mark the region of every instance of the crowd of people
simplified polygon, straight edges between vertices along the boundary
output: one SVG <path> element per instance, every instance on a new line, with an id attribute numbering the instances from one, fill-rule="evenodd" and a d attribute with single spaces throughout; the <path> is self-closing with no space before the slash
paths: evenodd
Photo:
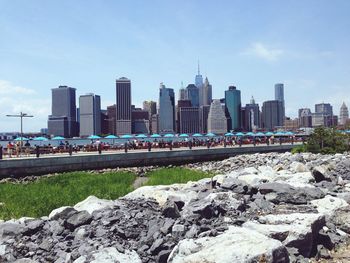
<path id="1" fill-rule="evenodd" d="M 32 146 L 29 141 L 23 142 L 18 141 L 14 142 L 9 141 L 5 148 L 1 148 L 1 156 L 7 156 L 8 158 L 24 156 L 29 156 L 34 153 L 37 157 L 42 154 L 57 154 L 68 153 L 71 155 L 78 152 L 98 152 L 116 150 L 114 151 L 123 150 L 126 152 L 129 150 L 148 149 L 149 151 L 153 148 L 158 148 L 163 149 L 168 148 L 171 150 L 174 148 L 181 148 L 186 147 L 191 149 L 194 147 L 204 147 L 209 148 L 221 146 L 226 147 L 240 146 L 248 144 L 254 145 L 264 144 L 268 145 L 273 144 L 291 143 L 304 140 L 301 138 L 295 138 L 295 136 L 276 137 L 272 136 L 270 137 L 213 137 L 204 139 L 190 138 L 186 138 L 182 140 L 172 140 L 168 139 L 164 140 L 163 139 L 159 140 L 156 139 L 152 141 L 144 140 L 129 140 L 123 143 L 115 143 L 111 144 L 100 140 L 93 140 L 88 144 L 83 145 L 71 144 L 67 141 L 60 141 L 57 147 L 50 144 L 42 146 L 36 145 Z"/>

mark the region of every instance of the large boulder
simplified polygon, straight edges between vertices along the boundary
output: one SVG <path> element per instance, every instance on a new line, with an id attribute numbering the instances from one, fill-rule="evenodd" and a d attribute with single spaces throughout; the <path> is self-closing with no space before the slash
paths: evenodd
<path id="1" fill-rule="evenodd" d="M 290 165 L 289 168 L 291 171 L 297 173 L 308 172 L 309 170 L 306 165 L 302 163 L 297 161 L 293 161 Z"/>
<path id="2" fill-rule="evenodd" d="M 289 184 L 279 183 L 265 183 L 258 185 L 258 189 L 261 194 L 265 195 L 265 199 L 276 204 L 283 203 L 281 202 L 292 204 L 305 204 L 309 201 L 316 199 L 320 199 L 326 195 L 319 189 L 314 187 L 294 187 Z"/>
<path id="3" fill-rule="evenodd" d="M 332 171 L 332 175 L 335 176 L 339 176 L 340 174 L 342 178 L 346 180 L 350 180 L 350 160 L 349 158 L 341 161 L 336 164 L 334 170 Z"/>
<path id="4" fill-rule="evenodd" d="M 127 250 L 123 253 L 121 253 L 114 247 L 107 247 L 109 248 L 104 248 L 101 250 L 93 254 L 92 257 L 91 263 L 117 263 L 115 262 L 122 263 L 140 263 L 142 262 L 140 258 L 136 252 Z"/>
<path id="5" fill-rule="evenodd" d="M 94 196 L 89 196 L 84 200 L 76 204 L 74 207 L 77 211 L 86 211 L 90 214 L 91 214 L 95 211 L 110 207 L 113 207 L 114 203 L 114 202 L 110 200 L 100 199 Z"/>
<path id="6" fill-rule="evenodd" d="M 337 209 L 345 207 L 347 207 L 350 205 L 343 199 L 339 198 L 328 195 L 324 197 L 324 198 L 316 200 L 311 201 L 311 204 L 315 206 L 316 206 L 317 211 L 326 215 L 333 215 L 333 214 Z"/>
<path id="7" fill-rule="evenodd" d="M 244 224 L 244 226 L 259 232 L 270 237 L 280 240 L 286 246 L 298 249 L 299 253 L 305 257 L 309 257 L 315 255 L 317 247 L 317 239 L 319 230 L 325 225 L 325 216 L 319 213 L 314 214 L 306 213 L 293 213 L 291 214 L 282 214 L 272 215 L 274 214 L 259 217 L 259 223 L 255 222 L 248 222 Z"/>
<path id="8" fill-rule="evenodd" d="M 229 229 L 222 234 L 215 237 L 204 237 L 196 239 L 187 239 L 180 241 L 170 254 L 168 261 L 170 263 L 199 263 L 206 262 L 217 263 L 248 262 L 259 262 L 259 260 L 266 260 L 260 262 L 289 262 L 289 257 L 286 249 L 280 241 L 269 238 L 255 231 L 245 228 L 231 226 Z"/>

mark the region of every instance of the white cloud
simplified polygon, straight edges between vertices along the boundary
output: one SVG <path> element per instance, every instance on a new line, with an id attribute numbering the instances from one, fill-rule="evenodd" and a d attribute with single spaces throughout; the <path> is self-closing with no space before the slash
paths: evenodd
<path id="1" fill-rule="evenodd" d="M 24 121 L 24 127 L 25 131 L 29 132 L 36 132 L 43 128 L 47 125 L 47 118 L 50 113 L 51 105 L 50 99 L 41 97 L 33 90 L 28 88 L 16 86 L 5 80 L 0 80 L 0 132 L 7 131 L 19 131 L 19 120 L 15 118 L 9 118 L 5 116 L 8 114 L 19 114 L 20 112 L 24 112 L 35 117 L 29 118 Z"/>
<path id="2" fill-rule="evenodd" d="M 241 54 L 246 55 L 252 56 L 268 61 L 276 61 L 285 53 L 282 49 L 278 49 L 266 46 L 265 44 L 259 42 L 255 42 L 245 51 Z"/>
<path id="3" fill-rule="evenodd" d="M 0 80 L 0 95 L 15 95 L 13 96 L 21 95 L 25 95 L 34 94 L 35 92 L 34 90 L 18 86 L 14 85 L 10 82 L 5 80 Z"/>

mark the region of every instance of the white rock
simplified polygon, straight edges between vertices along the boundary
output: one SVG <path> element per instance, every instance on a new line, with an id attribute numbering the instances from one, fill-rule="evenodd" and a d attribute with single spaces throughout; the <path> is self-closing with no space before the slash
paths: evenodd
<path id="1" fill-rule="evenodd" d="M 84 200 L 76 204 L 74 207 L 77 211 L 82 211 L 84 210 L 91 214 L 95 211 L 109 207 L 113 207 L 114 203 L 112 200 L 110 200 L 100 199 L 94 196 L 89 196 Z"/>
<path id="2" fill-rule="evenodd" d="M 87 261 L 86 262 L 86 257 L 85 256 L 81 256 L 75 260 L 74 261 L 73 263 L 86 263 Z"/>
<path id="3" fill-rule="evenodd" d="M 117 263 L 115 262 L 122 263 L 140 263 L 142 262 L 140 258 L 136 252 L 127 250 L 126 249 L 125 253 L 120 253 L 116 248 L 112 247 L 107 247 L 109 248 L 104 248 L 98 252 L 93 254 L 92 257 L 94 260 L 91 261 L 91 263 Z"/>
<path id="4" fill-rule="evenodd" d="M 310 171 L 309 170 L 303 163 L 299 162 L 292 162 L 290 165 L 290 170 L 297 173 L 306 172 Z"/>
<path id="5" fill-rule="evenodd" d="M 52 210 L 48 217 L 49 217 L 49 219 L 53 218 L 56 214 L 60 213 L 67 208 L 70 208 L 70 206 L 65 206 Z"/>
<path id="6" fill-rule="evenodd" d="M 272 182 L 275 180 L 275 175 L 270 174 L 266 174 L 260 173 L 262 174 L 247 174 L 239 176 L 238 179 L 243 181 L 246 182 L 246 183 L 254 186 L 254 185 L 258 185 L 263 183 Z"/>
<path id="7" fill-rule="evenodd" d="M 204 262 L 217 263 L 248 262 L 255 262 L 259 260 L 262 255 L 265 255 L 267 262 L 287 262 L 289 258 L 287 251 L 280 241 L 269 238 L 255 231 L 246 228 L 230 226 L 229 229 L 222 234 L 215 237 L 204 237 L 196 239 L 187 239 L 180 241 L 178 245 L 174 248 L 169 257 L 168 262 L 171 263 L 200 263 Z"/>
<path id="8" fill-rule="evenodd" d="M 151 199 L 152 198 L 156 200 L 160 206 L 164 205 L 169 197 L 174 197 L 182 201 L 187 205 L 191 200 L 197 198 L 198 194 L 194 191 L 188 189 L 195 184 L 191 182 L 185 184 L 175 184 L 168 186 L 161 185 L 157 186 L 144 186 L 137 189 L 123 197 L 125 199 L 132 199 L 130 200 L 141 198 Z"/>
<path id="9" fill-rule="evenodd" d="M 328 195 L 321 199 L 313 200 L 312 199 L 311 204 L 317 207 L 318 212 L 327 215 L 332 215 L 337 209 L 348 206 L 348 203 L 343 199 Z"/>
<path id="10" fill-rule="evenodd" d="M 4 256 L 6 252 L 6 245 L 0 245 L 0 256 Z"/>

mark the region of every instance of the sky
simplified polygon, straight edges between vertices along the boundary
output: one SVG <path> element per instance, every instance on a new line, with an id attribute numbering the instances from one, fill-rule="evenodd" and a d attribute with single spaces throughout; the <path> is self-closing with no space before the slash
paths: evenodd
<path id="1" fill-rule="evenodd" d="M 19 119 L 9 118 L 5 114 L 15 114 L 21 111 L 35 116 L 24 121 L 24 132 L 35 132 L 47 126 L 47 118 L 51 111 L 51 89 L 65 84 L 77 89 L 77 97 L 90 92 L 100 95 L 103 108 L 115 103 L 115 80 L 123 76 L 132 80 L 132 103 L 139 107 L 145 99 L 158 101 L 159 85 L 162 81 L 168 88 L 174 88 L 177 97 L 182 80 L 185 86 L 194 82 L 199 59 L 202 76 L 207 76 L 213 87 L 213 98 L 222 98 L 227 87 L 234 84 L 241 92 L 243 105 L 249 102 L 252 95 L 261 106 L 264 101 L 274 99 L 274 83 L 285 83 L 286 116 L 296 117 L 299 108 L 308 107 L 313 111 L 315 103 L 328 102 L 332 104 L 334 113 L 338 114 L 343 101 L 350 107 L 350 15 L 350 0 L 273 1 L 195 0 L 132 0 L 128 1 L 110 0 L 95 1 L 87 0 L 62 0 L 58 1 L 30 0 L 0 0 L 0 132 L 20 131 Z"/>

